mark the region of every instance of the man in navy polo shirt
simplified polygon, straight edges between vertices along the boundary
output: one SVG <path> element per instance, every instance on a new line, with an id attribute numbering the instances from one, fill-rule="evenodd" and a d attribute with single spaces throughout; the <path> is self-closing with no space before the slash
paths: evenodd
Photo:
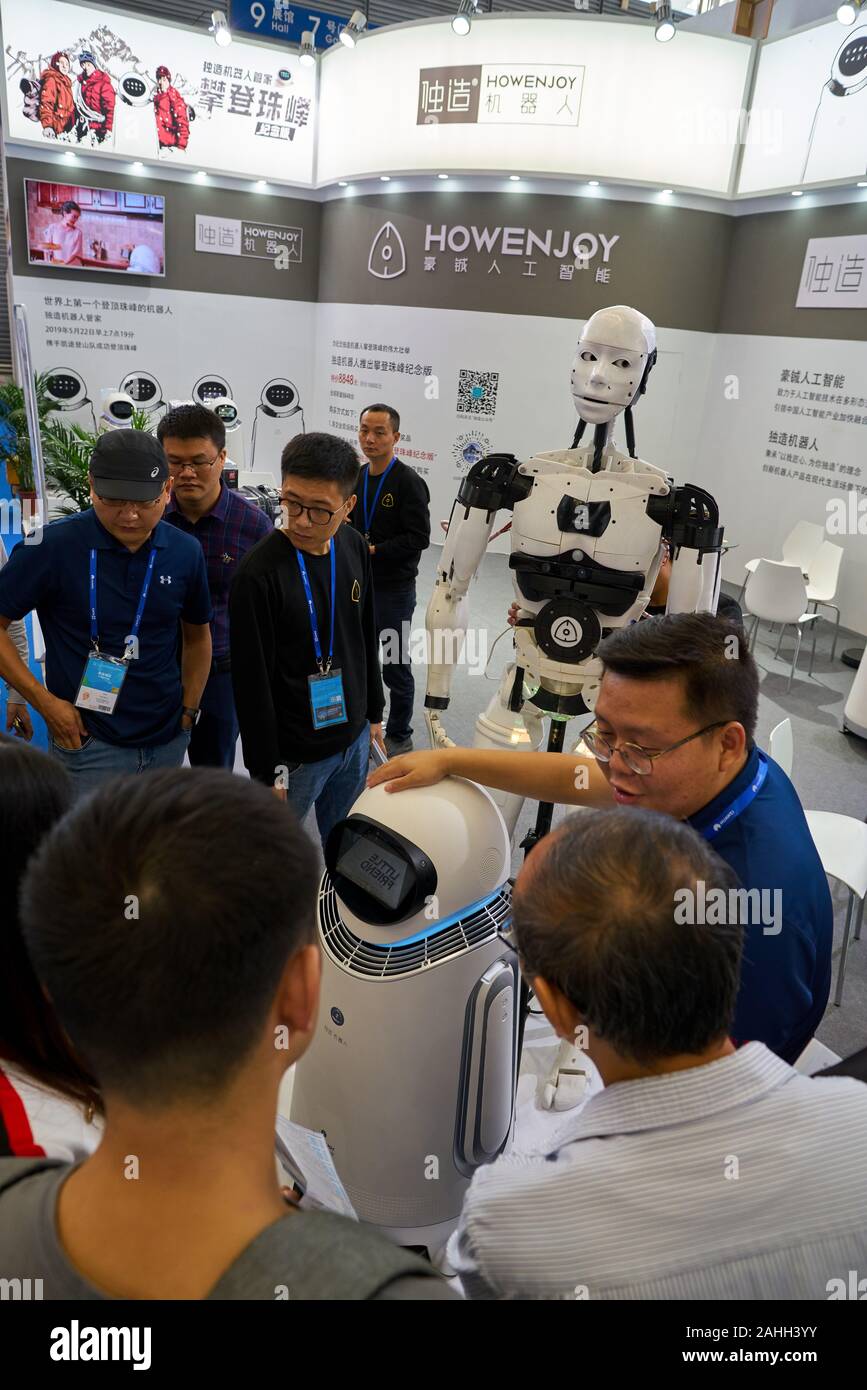
<path id="1" fill-rule="evenodd" d="M 210 603 L 204 557 L 197 543 L 161 520 L 172 487 L 163 447 L 148 433 L 124 430 L 107 433 L 99 439 L 90 462 L 91 508 L 46 527 L 38 546 L 17 545 L 0 575 L 0 672 L 43 716 L 50 732 L 51 752 L 69 768 L 78 795 L 111 776 L 182 764 L 211 664 Z M 35 609 L 46 640 L 46 684 L 43 688 L 22 664 L 6 628 Z"/>
<path id="2" fill-rule="evenodd" d="M 395 790 L 429 784 L 450 773 L 535 799 L 579 805 L 638 806 L 688 820 L 734 870 L 745 890 L 757 890 L 735 904 L 746 916 L 741 982 L 731 1036 L 737 1044 L 760 1040 L 789 1063 L 796 1060 L 820 1024 L 830 992 L 833 910 L 826 877 L 795 789 L 783 771 L 753 744 L 758 704 L 758 670 L 741 631 L 723 619 L 706 613 L 659 616 L 614 632 L 597 649 L 605 669 L 595 709 L 596 721 L 582 736 L 596 761 L 555 753 L 521 753 L 463 749 L 408 754 L 389 762 L 369 779 L 373 784 L 387 780 Z M 717 911 L 706 902 L 695 901 L 696 913 Z"/>
<path id="3" fill-rule="evenodd" d="M 230 584 L 240 560 L 255 544 L 273 531 L 273 522 L 244 495 L 227 487 L 222 475 L 226 457 L 226 428 L 216 412 L 197 404 L 185 404 L 170 410 L 160 421 L 156 433 L 164 448 L 172 478 L 172 492 L 164 519 L 198 541 L 205 556 L 212 606 L 212 669 L 201 700 L 201 716 L 193 730 L 189 750 L 190 764 L 233 768 L 239 728 L 233 695 L 230 658 L 228 602 Z"/>

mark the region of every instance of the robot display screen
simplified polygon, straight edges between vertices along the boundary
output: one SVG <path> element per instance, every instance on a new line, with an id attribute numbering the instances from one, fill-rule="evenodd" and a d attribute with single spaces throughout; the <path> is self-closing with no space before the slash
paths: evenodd
<path id="1" fill-rule="evenodd" d="M 366 837 L 347 829 L 336 866 L 337 872 L 365 891 L 386 907 L 396 909 L 405 896 L 407 885 L 407 877 L 412 868 L 401 855 L 393 851 L 389 851 Z"/>

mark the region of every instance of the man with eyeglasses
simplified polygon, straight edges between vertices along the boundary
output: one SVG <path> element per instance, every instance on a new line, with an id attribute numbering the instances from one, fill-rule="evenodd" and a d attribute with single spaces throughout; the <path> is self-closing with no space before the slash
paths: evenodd
<path id="1" fill-rule="evenodd" d="M 274 529 L 268 517 L 242 494 L 227 487 L 222 474 L 226 459 L 225 425 L 215 412 L 199 404 L 185 404 L 172 409 L 160 420 L 156 433 L 165 451 L 172 480 L 172 492 L 164 519 L 200 543 L 206 563 L 212 606 L 212 665 L 190 741 L 189 758 L 191 765 L 233 768 L 239 728 L 232 690 L 228 607 L 230 583 L 243 556 Z"/>
<path id="2" fill-rule="evenodd" d="M 210 603 L 204 557 L 196 543 L 162 521 L 172 485 L 164 451 L 156 438 L 142 431 L 118 430 L 101 435 L 90 460 L 91 508 L 46 526 L 39 545 L 18 544 L 0 575 L 0 672 L 45 719 L 50 735 L 50 751 L 69 769 L 78 796 L 114 775 L 182 764 L 211 664 Z M 46 643 L 45 687 L 41 686 L 22 663 L 8 634 L 9 624 L 36 610 Z"/>
<path id="3" fill-rule="evenodd" d="M 324 433 L 307 433 L 291 439 L 281 454 L 283 523 L 240 562 L 229 599 L 232 674 L 245 763 L 251 775 L 269 786 L 303 818 L 314 807 L 323 845 L 333 825 L 344 817 L 363 788 L 372 741 L 382 746 L 383 695 L 368 548 L 360 533 L 344 523 L 355 504 L 359 464 L 354 448 L 344 440 Z"/>
<path id="4" fill-rule="evenodd" d="M 741 631 L 723 619 L 706 613 L 653 617 L 610 634 L 597 649 L 604 669 L 592 726 L 582 734 L 591 759 L 570 754 L 502 752 L 460 748 L 403 755 L 372 774 L 371 783 L 387 781 L 393 791 L 430 784 L 451 773 L 533 799 L 576 805 L 637 807 L 664 812 L 692 825 L 734 870 L 750 895 L 741 981 L 732 1033 L 735 1042 L 761 1041 L 789 1063 L 797 1059 L 821 1022 L 830 991 L 833 912 L 826 878 L 795 789 L 783 771 L 754 744 L 758 699 L 758 669 Z"/>

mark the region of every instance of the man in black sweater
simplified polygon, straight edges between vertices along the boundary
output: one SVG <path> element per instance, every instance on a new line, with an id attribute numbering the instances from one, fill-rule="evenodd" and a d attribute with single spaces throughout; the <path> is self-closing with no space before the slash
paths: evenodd
<path id="1" fill-rule="evenodd" d="M 229 609 L 232 676 L 245 764 L 252 777 L 267 784 L 303 818 L 314 804 L 323 845 L 331 828 L 346 815 L 365 785 L 370 741 L 382 742 L 383 691 L 380 675 L 369 556 L 361 535 L 343 523 L 355 504 L 359 465 L 355 451 L 347 442 L 324 433 L 298 435 L 284 448 L 281 460 L 283 517 L 281 525 L 248 552 L 239 565 L 230 592 Z"/>
<path id="2" fill-rule="evenodd" d="M 415 687 L 411 669 L 410 632 L 416 601 L 416 578 L 421 553 L 430 543 L 429 491 L 423 479 L 409 466 L 394 455 L 400 436 L 400 417 L 393 407 L 379 403 L 366 408 L 360 416 L 359 443 L 367 461 L 359 480 L 359 503 L 349 520 L 367 541 L 372 564 L 378 637 L 383 645 L 383 678 L 390 695 L 385 745 L 390 756 L 412 750 L 412 719 Z"/>

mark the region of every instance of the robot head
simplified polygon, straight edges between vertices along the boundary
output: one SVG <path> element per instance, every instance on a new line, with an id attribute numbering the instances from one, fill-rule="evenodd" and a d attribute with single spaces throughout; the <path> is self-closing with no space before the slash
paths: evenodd
<path id="1" fill-rule="evenodd" d="M 165 404 L 163 399 L 161 387 L 154 375 L 144 371 L 133 371 L 121 382 L 119 390 L 122 394 L 127 395 L 136 403 L 137 407 L 150 413 L 155 411 Z"/>
<path id="2" fill-rule="evenodd" d="M 136 408 L 135 403 L 130 395 L 124 391 L 109 391 L 103 393 L 102 408 L 100 423 L 102 430 L 121 429 L 129 429 L 132 416 Z"/>
<path id="3" fill-rule="evenodd" d="M 579 417 L 594 425 L 609 423 L 632 404 L 645 388 L 647 377 L 656 359 L 656 335 L 653 323 L 637 310 L 628 306 L 619 305 L 597 311 L 588 319 L 578 344 L 571 374 L 572 394 Z"/>
<path id="4" fill-rule="evenodd" d="M 233 399 L 233 393 L 226 379 L 216 374 L 212 373 L 199 378 L 193 389 L 193 397 L 196 402 L 209 408 L 213 408 L 215 401 L 226 399 Z"/>
<path id="5" fill-rule="evenodd" d="M 213 400 L 209 403 L 210 407 L 223 423 L 227 434 L 241 427 L 240 413 L 235 402 L 230 397 L 221 397 Z"/>
<path id="6" fill-rule="evenodd" d="M 88 402 L 86 385 L 82 377 L 72 369 L 62 368 L 48 372 L 45 382 L 45 392 L 51 401 L 55 410 L 75 410 Z"/>
<path id="7" fill-rule="evenodd" d="M 135 107 L 143 107 L 151 101 L 151 94 L 152 90 L 148 81 L 136 72 L 128 72 L 122 76 L 118 85 L 121 100 L 128 105 Z"/>
<path id="8" fill-rule="evenodd" d="M 272 418 L 280 418 L 293 415 L 300 410 L 300 397 L 296 386 L 286 378 L 276 378 L 266 384 L 262 391 L 260 408 L 264 414 Z"/>
<path id="9" fill-rule="evenodd" d="M 827 87 L 833 95 L 842 96 L 852 95 L 867 86 L 867 26 L 862 25 L 856 32 L 849 35 L 841 45 L 836 54 L 831 67 L 831 78 Z"/>

